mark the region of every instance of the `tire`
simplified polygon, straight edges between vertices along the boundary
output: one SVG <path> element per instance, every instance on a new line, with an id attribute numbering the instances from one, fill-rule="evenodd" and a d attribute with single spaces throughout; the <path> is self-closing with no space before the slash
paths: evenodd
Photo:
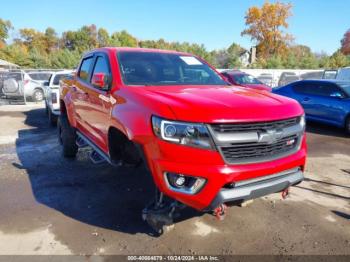
<path id="1" fill-rule="evenodd" d="M 66 158 L 74 158 L 76 155 L 78 150 L 78 146 L 76 144 L 76 133 L 69 123 L 67 116 L 64 115 L 60 115 L 57 122 L 58 134 L 59 142 L 61 143 L 62 147 L 63 156 Z"/>
<path id="2" fill-rule="evenodd" d="M 57 116 L 53 114 L 51 110 L 48 108 L 48 114 L 47 112 L 48 116 L 49 124 L 52 126 L 56 126 L 57 124 Z"/>
<path id="3" fill-rule="evenodd" d="M 350 135 L 350 116 L 348 116 L 345 122 L 345 130 L 348 135 Z"/>
<path id="4" fill-rule="evenodd" d="M 44 100 L 44 94 L 42 90 L 40 89 L 35 89 L 35 90 L 33 94 L 32 98 L 34 102 L 40 102 Z"/>

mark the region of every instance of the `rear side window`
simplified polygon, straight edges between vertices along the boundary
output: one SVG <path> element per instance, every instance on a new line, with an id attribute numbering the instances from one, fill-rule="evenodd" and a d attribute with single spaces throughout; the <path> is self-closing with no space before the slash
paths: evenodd
<path id="1" fill-rule="evenodd" d="M 341 92 L 341 91 L 336 85 L 328 83 L 321 83 L 318 87 L 318 94 L 321 96 L 329 96 L 333 93 L 337 92 Z"/>
<path id="2" fill-rule="evenodd" d="M 93 57 L 91 57 L 83 59 L 80 69 L 78 74 L 79 78 L 86 82 L 89 82 L 89 70 L 93 61 Z"/>

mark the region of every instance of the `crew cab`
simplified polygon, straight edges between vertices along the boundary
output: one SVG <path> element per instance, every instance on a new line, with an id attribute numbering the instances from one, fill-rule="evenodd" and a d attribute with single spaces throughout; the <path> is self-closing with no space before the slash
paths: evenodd
<path id="1" fill-rule="evenodd" d="M 172 51 L 136 48 L 100 48 L 85 54 L 70 85 L 60 86 L 60 115 L 58 125 L 59 136 L 65 157 L 75 157 L 79 147 L 89 146 L 93 148 L 91 158 L 97 162 L 99 156 L 113 165 L 127 164 L 136 165 L 143 161 L 148 168 L 158 189 L 157 201 L 143 210 L 143 218 L 154 228 L 167 223 L 177 206 L 186 205 L 202 211 L 213 211 L 216 216 L 221 217 L 226 212 L 226 204 L 236 203 L 277 192 L 285 192 L 289 187 L 302 182 L 306 155 L 306 147 L 304 111 L 297 101 L 267 92 L 234 86 L 227 83 L 214 68 L 200 58 L 187 53 Z"/>

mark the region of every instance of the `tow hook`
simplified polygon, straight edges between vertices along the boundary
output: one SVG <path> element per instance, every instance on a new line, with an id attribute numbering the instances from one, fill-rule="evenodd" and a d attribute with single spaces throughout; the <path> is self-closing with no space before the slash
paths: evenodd
<path id="1" fill-rule="evenodd" d="M 227 206 L 224 204 L 220 204 L 218 207 L 213 210 L 213 214 L 217 219 L 221 221 L 224 220 L 227 212 Z"/>
<path id="2" fill-rule="evenodd" d="M 287 188 L 284 190 L 283 190 L 281 194 L 282 198 L 282 199 L 286 199 L 289 195 L 289 187 Z"/>

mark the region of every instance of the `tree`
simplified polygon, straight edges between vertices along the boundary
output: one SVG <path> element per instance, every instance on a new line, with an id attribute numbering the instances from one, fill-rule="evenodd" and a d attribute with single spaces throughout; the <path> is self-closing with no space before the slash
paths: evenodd
<path id="1" fill-rule="evenodd" d="M 350 55 L 350 28 L 344 35 L 343 39 L 341 41 L 341 52 L 345 55 Z"/>
<path id="2" fill-rule="evenodd" d="M 213 65 L 218 68 L 236 68 L 241 67 L 241 63 L 239 57 L 241 53 L 241 52 L 245 50 L 240 46 L 234 43 L 232 44 L 231 44 L 229 48 L 225 49 L 222 49 L 217 51 L 215 50 L 210 53 L 211 55 Z"/>
<path id="3" fill-rule="evenodd" d="M 132 47 L 136 47 L 138 46 L 138 42 L 137 39 L 130 34 L 125 30 L 122 31 L 113 33 L 111 37 L 112 43 L 113 46 Z"/>
<path id="4" fill-rule="evenodd" d="M 251 40 L 257 41 L 257 49 L 258 55 L 265 59 L 274 56 L 285 56 L 287 51 L 288 45 L 293 38 L 291 35 L 285 33 L 281 28 L 288 28 L 287 19 L 292 15 L 291 12 L 292 5 L 279 2 L 271 3 L 268 0 L 261 8 L 254 6 L 249 9 L 245 18 L 247 27 L 241 34 L 242 36 L 247 35 L 251 37 Z"/>
<path id="5" fill-rule="evenodd" d="M 48 53 L 58 48 L 58 39 L 56 31 L 53 28 L 49 27 L 45 30 L 45 34 L 46 46 L 45 48 Z"/>
<path id="6" fill-rule="evenodd" d="M 51 67 L 54 68 L 60 69 L 65 68 L 71 69 L 76 68 L 80 59 L 80 55 L 78 51 L 71 51 L 67 49 L 60 49 L 50 54 Z"/>
<path id="7" fill-rule="evenodd" d="M 287 52 L 287 57 L 283 59 L 284 61 L 284 67 L 286 68 L 313 69 L 318 67 L 318 61 L 315 55 L 308 46 L 302 45 L 293 45 L 295 46 L 290 46 Z"/>
<path id="8" fill-rule="evenodd" d="M 12 25 L 10 21 L 6 20 L 4 20 L 0 18 L 0 48 L 2 44 L 3 46 L 5 42 L 5 41 L 9 36 L 9 30 L 12 29 Z"/>
<path id="9" fill-rule="evenodd" d="M 88 26 L 84 26 L 82 27 L 77 31 L 68 31 L 63 33 L 62 38 L 62 43 L 63 47 L 67 48 L 72 51 L 77 51 L 80 53 L 82 53 L 95 48 L 98 46 L 97 37 L 97 33 L 96 26 L 92 24 L 92 25 Z"/>
<path id="10" fill-rule="evenodd" d="M 27 50 L 35 49 L 40 52 L 42 53 L 47 51 L 47 43 L 45 34 L 34 29 L 30 28 L 24 28 L 19 30 L 21 38 L 17 41 L 19 42 L 23 41 L 21 42 L 29 49 Z"/>
<path id="11" fill-rule="evenodd" d="M 109 46 L 110 42 L 110 39 L 109 34 L 107 30 L 103 28 L 99 28 L 97 35 L 97 40 L 99 48 L 100 47 L 104 47 Z"/>
<path id="12" fill-rule="evenodd" d="M 347 66 L 349 66 L 349 59 L 339 50 L 333 54 L 330 58 L 329 63 L 330 68 L 339 68 Z"/>

